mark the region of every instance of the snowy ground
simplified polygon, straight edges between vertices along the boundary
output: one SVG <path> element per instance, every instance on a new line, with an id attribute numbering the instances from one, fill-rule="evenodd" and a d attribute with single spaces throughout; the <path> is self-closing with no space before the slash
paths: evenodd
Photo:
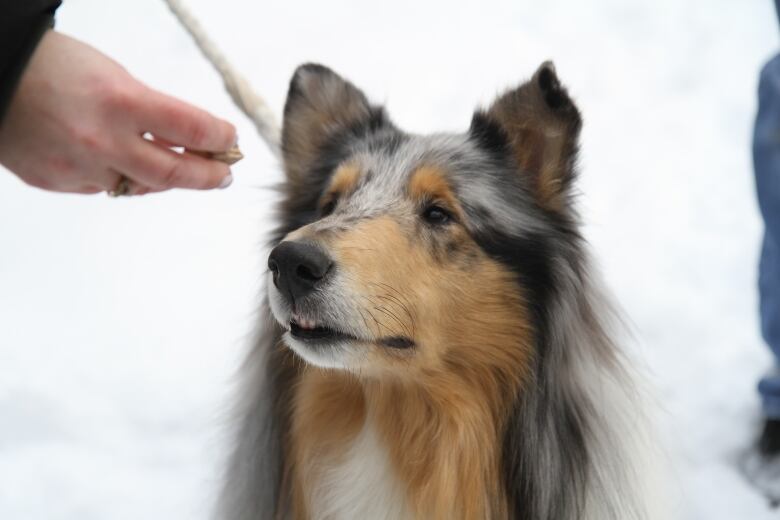
<path id="1" fill-rule="evenodd" d="M 463 130 L 476 103 L 486 104 L 497 91 L 527 77 L 543 59 L 552 58 L 585 114 L 581 198 L 590 238 L 606 278 L 626 312 L 663 402 L 688 519 L 777 518 L 734 470 L 734 458 L 755 434 L 758 413 L 753 385 L 769 360 L 757 334 L 755 269 L 760 232 L 750 169 L 749 140 L 759 66 L 778 47 L 776 18 L 769 0 L 710 0 L 493 2 L 391 2 L 371 6 L 358 0 L 302 3 L 192 0 L 188 3 L 236 65 L 279 112 L 290 74 L 300 61 L 320 61 L 342 72 L 379 101 L 386 101 L 394 120 L 410 131 Z M 58 28 L 100 47 L 146 83 L 205 107 L 237 123 L 246 159 L 234 168 L 235 185 L 221 193 L 173 193 L 128 200 L 48 194 L 27 187 L 0 170 L 0 519 L 204 519 L 211 504 L 223 442 L 224 413 L 236 367 L 252 327 L 273 193 L 268 188 L 280 179 L 279 169 L 243 116 L 232 106 L 218 79 L 159 0 L 112 2 L 69 0 L 60 12 Z"/>

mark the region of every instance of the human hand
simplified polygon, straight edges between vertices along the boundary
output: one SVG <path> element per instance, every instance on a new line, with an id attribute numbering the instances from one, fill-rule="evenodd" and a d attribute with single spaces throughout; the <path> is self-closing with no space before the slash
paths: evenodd
<path id="1" fill-rule="evenodd" d="M 214 152 L 226 151 L 236 144 L 236 131 L 232 125 L 188 104 L 148 88 L 135 79 L 117 63 L 90 46 L 49 29 L 43 37 L 28 64 L 0 129 L 0 162 L 28 184 L 47 190 L 80 193 L 95 193 L 114 189 L 123 175 L 130 180 L 129 194 L 141 194 L 175 188 L 207 189 L 227 186 L 233 181 L 227 164 L 188 152 L 186 149 Z M 183 154 L 171 150 L 172 145 L 185 148 Z M 143 137 L 147 132 L 153 136 L 153 141 Z"/>

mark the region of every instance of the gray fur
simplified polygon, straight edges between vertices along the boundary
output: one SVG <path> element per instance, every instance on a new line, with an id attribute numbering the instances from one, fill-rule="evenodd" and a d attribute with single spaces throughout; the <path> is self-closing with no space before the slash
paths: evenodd
<path id="1" fill-rule="evenodd" d="M 282 334 L 271 318 L 266 304 L 262 306 L 263 321 L 257 342 L 250 352 L 242 368 L 242 384 L 239 389 L 239 400 L 235 411 L 237 427 L 234 432 L 235 446 L 230 457 L 215 517 L 219 519 L 240 520 L 257 520 L 274 518 L 279 499 L 282 465 L 281 429 L 283 422 L 277 417 L 275 400 L 280 398 L 267 369 Z"/>

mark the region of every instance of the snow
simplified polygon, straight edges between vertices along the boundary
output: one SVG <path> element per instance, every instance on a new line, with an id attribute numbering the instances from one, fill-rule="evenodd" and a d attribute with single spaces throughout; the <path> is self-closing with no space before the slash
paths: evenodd
<path id="1" fill-rule="evenodd" d="M 398 2 L 373 5 L 355 0 L 301 3 L 190 0 L 188 4 L 233 62 L 280 113 L 290 74 L 301 61 L 319 61 L 343 73 L 388 108 L 398 125 L 415 132 L 465 129 L 474 106 L 488 103 L 497 92 L 528 77 L 543 60 L 551 58 L 585 114 L 580 188 L 587 233 L 606 279 L 632 325 L 637 347 L 658 391 L 687 519 L 777 518 L 735 469 L 735 459 L 755 436 L 760 418 L 754 384 L 771 360 L 758 335 L 755 280 L 760 226 L 753 190 L 749 145 L 759 67 L 777 48 L 777 23 L 771 2 L 714 0 L 483 2 Z M 280 181 L 280 170 L 246 119 L 232 105 L 216 75 L 159 0 L 124 2 L 69 0 L 59 13 L 58 29 L 89 42 L 118 60 L 142 81 L 220 114 L 237 124 L 246 159 L 234 167 L 235 184 L 228 190 L 208 193 L 178 192 L 127 200 L 52 194 L 26 187 L 12 175 L 0 175 L 0 519 L 204 519 L 208 515 L 219 476 L 227 412 L 236 369 L 254 324 L 274 192 L 267 188 Z"/>

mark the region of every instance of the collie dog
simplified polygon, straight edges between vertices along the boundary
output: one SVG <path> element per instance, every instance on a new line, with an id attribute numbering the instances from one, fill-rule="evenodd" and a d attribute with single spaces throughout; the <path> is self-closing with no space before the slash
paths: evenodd
<path id="1" fill-rule="evenodd" d="M 355 86 L 324 66 L 309 64 L 299 67 L 292 78 L 284 110 L 282 145 L 285 175 L 281 220 L 268 261 L 267 290 L 262 335 L 246 361 L 235 447 L 220 502 L 220 517 L 231 520 L 288 519 L 437 519 L 608 520 L 655 519 L 643 479 L 647 466 L 637 467 L 643 427 L 632 379 L 610 334 L 611 314 L 588 269 L 588 258 L 572 196 L 581 117 L 549 61 L 527 82 L 497 98 L 487 110 L 477 110 L 466 133 L 421 136 L 403 132 Z"/>

